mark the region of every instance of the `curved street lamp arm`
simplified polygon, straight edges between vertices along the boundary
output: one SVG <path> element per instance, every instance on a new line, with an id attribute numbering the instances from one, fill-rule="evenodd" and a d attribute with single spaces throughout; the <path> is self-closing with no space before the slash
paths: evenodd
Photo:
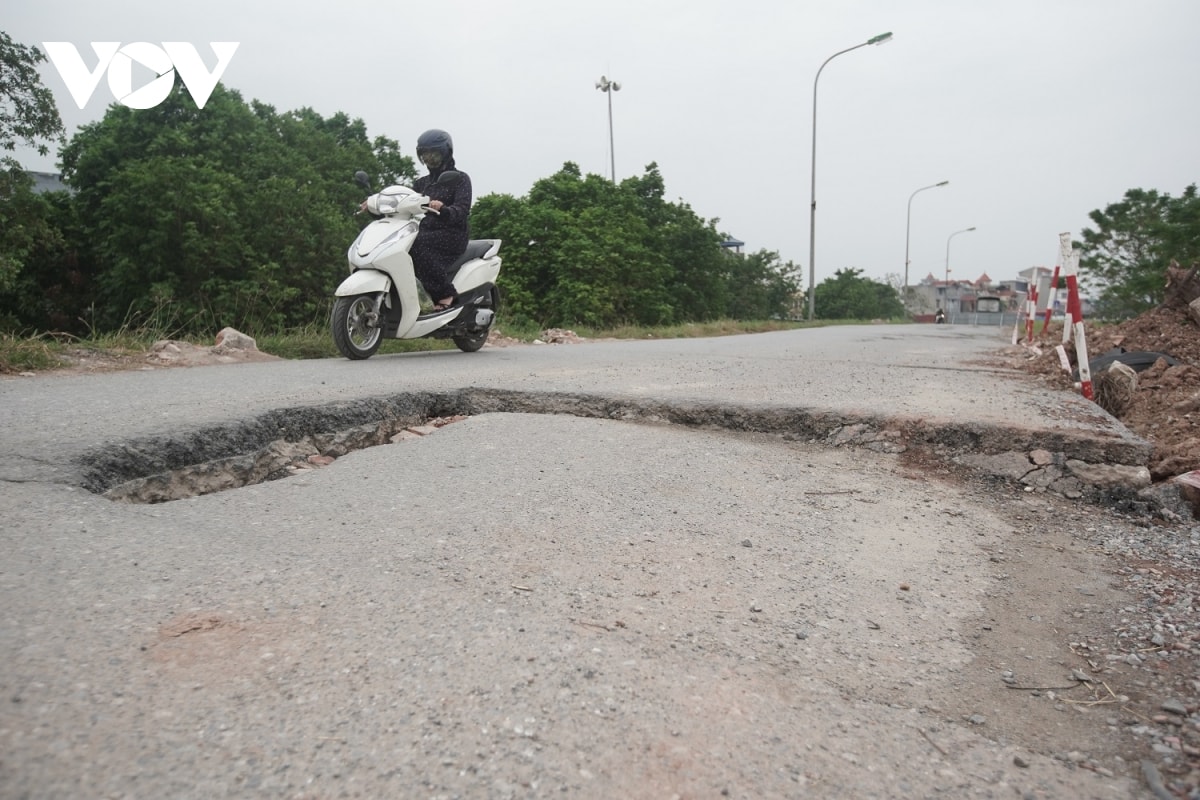
<path id="1" fill-rule="evenodd" d="M 903 302 L 907 304 L 907 297 L 909 281 L 909 267 L 910 263 L 909 254 L 911 215 L 911 208 L 913 199 L 919 193 L 928 189 L 936 188 L 948 185 L 949 180 L 944 180 L 937 183 L 917 189 L 910 196 L 907 207 L 906 226 L 906 244 L 904 268 L 904 297 Z"/>
<path id="2" fill-rule="evenodd" d="M 821 73 L 827 64 L 838 56 L 866 46 L 885 43 L 892 40 L 892 32 L 888 32 L 872 37 L 866 41 L 835 53 L 826 59 L 817 71 L 813 84 L 812 146 L 811 165 L 810 225 L 808 316 L 809 321 L 814 320 L 815 308 L 815 216 L 816 206 L 815 187 L 816 143 L 817 121 L 817 88 Z"/>

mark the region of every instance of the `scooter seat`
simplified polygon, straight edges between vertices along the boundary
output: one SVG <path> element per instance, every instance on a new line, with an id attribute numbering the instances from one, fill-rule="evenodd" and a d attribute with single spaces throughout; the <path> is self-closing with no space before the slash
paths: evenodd
<path id="1" fill-rule="evenodd" d="M 455 260 L 448 271 L 452 274 L 468 261 L 478 258 L 484 257 L 493 245 L 493 240 L 470 240 L 463 254 Z"/>

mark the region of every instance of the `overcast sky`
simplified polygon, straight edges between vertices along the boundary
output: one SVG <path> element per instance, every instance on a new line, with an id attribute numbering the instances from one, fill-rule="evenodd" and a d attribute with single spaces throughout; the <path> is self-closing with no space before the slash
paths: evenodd
<path id="1" fill-rule="evenodd" d="M 369 134 L 396 138 L 410 156 L 418 133 L 435 126 L 453 133 L 457 163 L 471 175 L 477 197 L 494 192 L 525 196 L 534 182 L 573 160 L 585 173 L 610 174 L 608 98 L 594 86 L 602 74 L 622 84 L 611 99 L 617 178 L 639 175 L 653 161 L 662 170 L 668 201 L 683 201 L 752 251 L 774 250 L 808 276 L 814 79 L 826 58 L 887 31 L 895 40 L 838 55 L 822 70 L 817 89 L 816 196 L 816 282 L 852 266 L 872 278 L 903 277 L 907 231 L 913 284 L 930 273 L 943 278 L 949 250 L 951 277 L 1007 279 L 1030 267 L 1055 265 L 1060 231 L 1078 236 L 1091 211 L 1120 200 L 1129 188 L 1155 189 L 1176 196 L 1200 178 L 1200 3 L 1195 0 L 510 0 L 342 3 L 327 0 L 170 2 L 18 0 L 4 11 L 1 27 L 18 42 L 69 41 L 92 67 L 91 41 L 193 42 L 210 67 L 216 62 L 208 41 L 240 42 L 222 82 L 281 111 L 309 106 L 326 117 L 340 111 L 365 120 Z M 101 116 L 113 98 L 105 80 L 81 112 L 52 64 L 41 75 L 55 95 L 69 133 Z M 54 171 L 56 161 L 23 154 L 28 168 Z M 913 192 L 946 179 L 946 187 Z"/>

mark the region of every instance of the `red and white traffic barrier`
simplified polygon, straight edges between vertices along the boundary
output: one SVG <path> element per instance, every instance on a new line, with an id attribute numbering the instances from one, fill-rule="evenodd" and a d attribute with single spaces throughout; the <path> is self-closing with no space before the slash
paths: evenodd
<path id="1" fill-rule="evenodd" d="M 1036 313 L 1038 296 L 1037 279 L 1037 271 L 1035 271 L 1034 278 L 1031 284 L 1030 290 L 1027 296 L 1026 307 L 1026 342 L 1032 345 L 1034 336 L 1034 325 L 1037 314 Z"/>
<path id="2" fill-rule="evenodd" d="M 1054 269 L 1047 300 L 1043 325 L 1043 336 L 1051 323 L 1052 310 L 1057 297 L 1057 287 L 1061 263 L 1054 268 Z"/>
<path id="3" fill-rule="evenodd" d="M 1027 308 L 1027 303 L 1023 301 L 1017 304 L 1017 311 L 1014 328 L 1012 332 L 1011 342 L 1014 346 L 1020 343 L 1020 332 L 1022 323 L 1022 319 Z"/>
<path id="4" fill-rule="evenodd" d="M 1060 250 L 1062 254 L 1062 264 L 1068 287 L 1067 314 L 1064 326 L 1064 345 L 1070 335 L 1074 335 L 1076 346 L 1076 358 L 1079 370 L 1081 394 L 1089 400 L 1094 399 L 1093 389 L 1086 343 L 1085 331 L 1082 316 L 1082 309 L 1078 286 L 1078 277 L 1079 253 L 1073 250 L 1069 233 L 1062 233 L 1060 237 Z"/>

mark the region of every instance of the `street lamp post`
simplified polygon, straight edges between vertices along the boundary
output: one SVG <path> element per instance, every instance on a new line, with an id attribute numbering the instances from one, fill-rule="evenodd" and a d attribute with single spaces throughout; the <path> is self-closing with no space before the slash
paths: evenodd
<path id="1" fill-rule="evenodd" d="M 615 158 L 612 113 L 612 94 L 621 88 L 620 84 L 615 81 L 608 80 L 604 75 L 600 78 L 594 86 L 608 95 L 608 115 L 610 140 L 611 175 L 613 183 L 615 183 Z"/>
<path id="2" fill-rule="evenodd" d="M 949 278 L 950 268 L 949 264 L 950 242 L 956 236 L 962 233 L 975 231 L 977 227 L 973 226 L 968 228 L 957 231 L 953 233 L 947 238 L 946 253 L 945 276 L 946 298 L 947 311 L 949 304 Z"/>
<path id="3" fill-rule="evenodd" d="M 825 60 L 818 70 L 814 79 L 813 98 L 813 121 L 812 144 L 810 220 L 809 276 L 808 321 L 814 320 L 815 304 L 815 225 L 816 203 L 815 191 L 816 183 L 815 175 L 816 157 L 817 89 L 820 75 L 824 68 L 833 58 L 865 46 L 885 43 L 891 40 L 893 35 L 890 31 L 873 37 L 862 43 L 835 53 Z"/>
<path id="4" fill-rule="evenodd" d="M 919 192 L 948 185 L 949 180 L 944 180 L 935 184 L 919 188 L 911 194 L 908 203 L 908 211 L 906 221 L 906 247 L 904 267 L 903 300 L 903 305 L 908 309 L 909 273 L 909 238 L 911 223 L 911 212 L 912 200 Z"/>

